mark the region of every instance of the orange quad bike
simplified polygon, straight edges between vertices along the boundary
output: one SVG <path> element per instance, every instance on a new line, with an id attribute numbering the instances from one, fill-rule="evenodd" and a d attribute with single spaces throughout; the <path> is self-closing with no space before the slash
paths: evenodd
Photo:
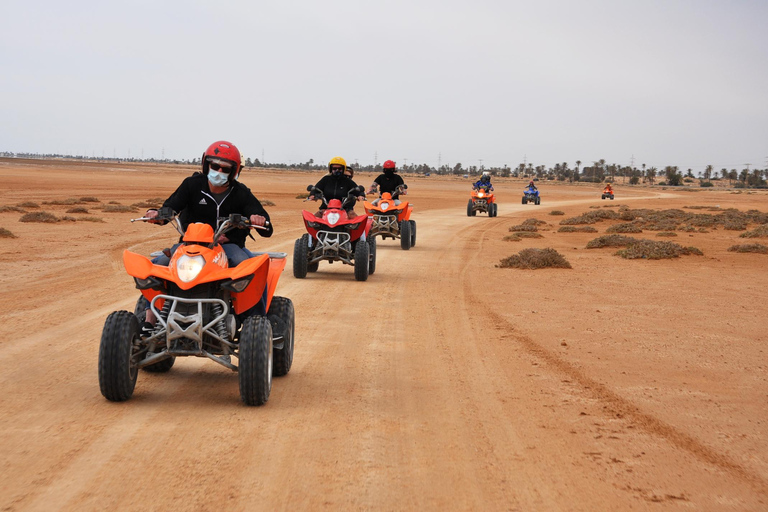
<path id="1" fill-rule="evenodd" d="M 366 213 L 373 220 L 369 237 L 379 236 L 383 239 L 391 238 L 395 239 L 399 238 L 402 250 L 408 250 L 416 244 L 416 222 L 409 219 L 413 209 L 413 205 L 406 201 L 401 201 L 400 204 L 395 204 L 395 199 L 388 191 L 381 194 L 377 204 L 365 201 L 364 205 Z M 403 189 L 399 189 L 396 197 Z"/>
<path id="2" fill-rule="evenodd" d="M 149 372 L 168 372 L 174 364 L 175 358 L 191 356 L 207 358 L 238 373 L 241 400 L 248 405 L 262 405 L 269 399 L 273 376 L 285 376 L 292 366 L 294 347 L 294 309 L 291 299 L 273 295 L 281 273 L 286 264 L 286 253 L 259 253 L 231 268 L 222 246 L 215 241 L 232 229 L 256 228 L 246 218 L 236 214 L 217 219 L 219 226 L 215 233 L 211 225 L 191 222 L 183 233 L 178 218 L 170 208 L 161 208 L 155 220 L 169 221 L 184 237 L 171 256 L 169 266 L 153 264 L 149 258 L 126 250 L 123 255 L 124 268 L 133 278 L 141 294 L 134 311 L 116 311 L 107 316 L 101 337 L 98 366 L 99 385 L 102 395 L 110 401 L 126 401 L 133 395 L 139 368 Z M 156 323 L 152 329 L 140 329 L 148 308 L 155 315 Z"/>
<path id="3" fill-rule="evenodd" d="M 604 200 L 607 198 L 611 200 L 614 200 L 614 193 L 613 189 L 606 188 L 603 190 L 601 199 Z"/>
<path id="4" fill-rule="evenodd" d="M 467 205 L 467 216 L 476 216 L 477 212 L 483 212 L 487 213 L 489 217 L 493 217 L 497 216 L 497 210 L 498 206 L 495 200 L 495 195 L 490 191 L 490 187 L 484 187 L 482 186 L 472 190 L 470 199 Z"/>

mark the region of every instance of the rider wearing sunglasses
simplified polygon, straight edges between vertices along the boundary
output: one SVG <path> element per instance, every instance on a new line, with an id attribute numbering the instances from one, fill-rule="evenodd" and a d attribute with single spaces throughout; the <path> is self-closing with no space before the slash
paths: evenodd
<path id="1" fill-rule="evenodd" d="M 319 180 L 315 186 L 323 192 L 323 196 L 329 201 L 333 199 L 339 199 L 343 203 L 351 190 L 359 201 L 366 196 L 357 190 L 357 185 L 345 172 L 348 168 L 345 160 L 341 157 L 337 156 L 330 160 L 328 168 L 329 172 Z M 347 208 L 347 215 L 351 218 L 357 217 L 352 205 Z M 323 203 L 315 216 L 321 217 L 327 206 Z M 308 200 L 315 200 L 315 195 L 309 195 Z"/>

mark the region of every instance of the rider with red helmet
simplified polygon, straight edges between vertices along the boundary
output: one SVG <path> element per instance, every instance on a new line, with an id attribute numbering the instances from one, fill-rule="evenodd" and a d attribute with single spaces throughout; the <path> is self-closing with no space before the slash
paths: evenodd
<path id="1" fill-rule="evenodd" d="M 390 193 L 396 205 L 400 204 L 398 196 L 407 194 L 407 187 L 402 177 L 396 174 L 396 166 L 395 162 L 391 160 L 387 160 L 383 165 L 383 173 L 376 178 L 369 189 L 367 193 L 377 193 L 382 194 L 386 192 Z M 377 198 L 372 204 L 377 205 L 380 198 Z"/>
<path id="2" fill-rule="evenodd" d="M 185 231 L 188 224 L 198 222 L 207 223 L 217 230 L 219 218 L 235 213 L 248 217 L 252 224 L 260 226 L 268 225 L 266 230 L 257 230 L 261 236 L 268 237 L 273 233 L 272 223 L 267 224 L 269 216 L 261 204 L 248 188 L 237 180 L 242 168 L 242 157 L 236 146 L 226 141 L 217 141 L 209 146 L 202 156 L 202 169 L 184 180 L 172 195 L 163 203 L 163 207 L 169 207 L 180 214 L 181 227 Z M 245 240 L 249 233 L 248 229 L 235 229 L 222 236 L 219 242 L 227 255 L 231 266 L 235 266 L 251 256 L 245 248 Z M 154 263 L 168 265 L 169 257 L 158 257 Z M 157 210 L 149 210 L 145 216 L 152 218 L 157 216 Z"/>

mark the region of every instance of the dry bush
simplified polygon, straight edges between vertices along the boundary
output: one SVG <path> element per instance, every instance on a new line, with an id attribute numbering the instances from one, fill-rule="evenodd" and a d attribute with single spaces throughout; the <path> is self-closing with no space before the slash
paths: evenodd
<path id="1" fill-rule="evenodd" d="M 73 213 L 88 214 L 89 212 L 87 208 L 83 207 L 75 207 L 67 210 L 66 213 Z"/>
<path id="2" fill-rule="evenodd" d="M 546 268 L 572 268 L 571 264 L 560 254 L 555 249 L 549 248 L 543 249 L 529 248 L 521 251 L 517 254 L 501 260 L 498 267 L 503 268 L 537 269 Z"/>
<path id="3" fill-rule="evenodd" d="M 265 199 L 263 200 L 259 200 L 262 206 L 275 206 L 275 203 L 270 200 Z"/>
<path id="4" fill-rule="evenodd" d="M 64 206 L 68 206 L 72 205 L 81 204 L 80 200 L 76 198 L 70 198 L 63 200 L 43 201 L 42 203 L 43 205 Z"/>
<path id="5" fill-rule="evenodd" d="M 113 205 L 120 205 L 121 203 L 117 201 L 113 200 L 111 202 L 110 200 L 108 204 Z"/>
<path id="6" fill-rule="evenodd" d="M 577 232 L 595 233 L 599 231 L 591 226 L 578 226 L 580 227 L 572 226 L 563 226 L 558 229 L 558 232 L 568 233 Z"/>
<path id="7" fill-rule="evenodd" d="M 608 204 L 606 205 L 602 205 L 602 208 L 621 208 L 622 206 L 623 205 L 613 204 Z"/>
<path id="8" fill-rule="evenodd" d="M 523 225 L 532 225 L 536 226 L 540 225 L 544 225 L 548 224 L 545 221 L 534 218 L 529 218 L 522 222 Z"/>
<path id="9" fill-rule="evenodd" d="M 296 199 L 306 199 L 309 195 L 309 193 L 301 193 L 296 196 Z"/>
<path id="10" fill-rule="evenodd" d="M 734 230 L 743 231 L 747 229 L 747 225 L 746 223 L 736 219 L 726 219 L 723 224 L 724 229 L 729 230 Z"/>
<path id="11" fill-rule="evenodd" d="M 618 224 L 610 226 L 606 229 L 606 233 L 642 233 L 643 230 L 635 224 L 631 222 L 627 222 L 625 223 Z"/>
<path id="12" fill-rule="evenodd" d="M 4 228 L 0 228 L 0 238 L 17 238 L 17 236 L 10 231 Z"/>
<path id="13" fill-rule="evenodd" d="M 75 222 L 76 222 L 77 219 L 76 218 L 71 216 L 65 215 L 59 219 L 60 221 Z"/>
<path id="14" fill-rule="evenodd" d="M 768 224 L 768 213 L 761 212 L 757 210 L 747 210 L 746 214 L 748 218 L 748 222 L 756 224 Z"/>
<path id="15" fill-rule="evenodd" d="M 518 224 L 520 225 L 516 225 L 509 227 L 508 231 L 516 231 L 518 232 L 523 231 L 530 232 L 534 232 L 538 231 L 538 228 L 534 225 Z"/>
<path id="16" fill-rule="evenodd" d="M 17 206 L 0 206 L 0 213 L 13 212 L 26 213 L 26 210 Z"/>
<path id="17" fill-rule="evenodd" d="M 598 205 L 592 205 L 594 206 L 589 206 L 590 209 L 598 209 L 601 207 Z"/>
<path id="18" fill-rule="evenodd" d="M 162 203 L 162 200 L 161 202 L 157 202 L 151 201 L 147 200 L 149 201 L 145 201 L 131 204 L 131 207 L 141 209 L 155 209 L 161 207 Z"/>
<path id="19" fill-rule="evenodd" d="M 118 204 L 110 204 L 103 207 L 103 212 L 108 213 L 120 213 L 135 212 L 138 210 L 131 206 L 122 205 Z"/>
<path id="20" fill-rule="evenodd" d="M 83 203 L 88 203 L 90 202 L 95 203 L 100 202 L 96 197 L 90 196 L 85 196 L 87 197 L 82 197 L 78 200 Z"/>
<path id="21" fill-rule="evenodd" d="M 590 241 L 585 248 L 619 247 L 624 247 L 639 241 L 639 239 L 627 236 L 614 234 L 615 235 L 604 235 Z"/>
<path id="22" fill-rule="evenodd" d="M 76 220 L 80 221 L 93 222 L 101 223 L 106 222 L 101 218 L 93 216 L 86 216 L 84 217 L 80 217 Z"/>
<path id="23" fill-rule="evenodd" d="M 39 212 L 27 213 L 20 218 L 18 222 L 27 222 L 50 223 L 55 223 L 59 221 L 58 217 L 48 212 L 43 211 Z"/>
<path id="24" fill-rule="evenodd" d="M 676 237 L 678 236 L 677 233 L 668 231 L 661 231 L 663 232 L 659 232 L 655 235 L 658 237 Z"/>
<path id="25" fill-rule="evenodd" d="M 696 230 L 696 228 L 690 225 L 689 225 L 685 224 L 687 225 L 682 225 L 677 228 L 678 231 L 687 232 L 695 232 Z"/>
<path id="26" fill-rule="evenodd" d="M 665 259 L 676 258 L 682 255 L 686 255 L 693 254 L 702 255 L 701 251 L 694 247 L 684 247 L 676 243 L 664 241 L 655 241 L 643 239 L 639 240 L 616 252 L 615 255 L 620 256 L 626 259 Z"/>
<path id="27" fill-rule="evenodd" d="M 733 252 L 748 253 L 753 253 L 768 254 L 768 246 L 763 245 L 758 243 L 752 244 L 747 244 L 733 245 L 726 250 Z"/>
<path id="28" fill-rule="evenodd" d="M 763 224 L 750 231 L 741 234 L 740 237 L 745 238 L 764 238 L 768 237 L 768 224 Z"/>
<path id="29" fill-rule="evenodd" d="M 505 236 L 503 239 L 505 241 L 519 241 L 525 238 L 543 238 L 543 235 L 535 232 L 517 232 Z"/>
<path id="30" fill-rule="evenodd" d="M 559 225 L 570 225 L 593 224 L 605 220 L 615 220 L 619 218 L 619 214 L 611 210 L 602 210 L 587 212 L 579 216 L 566 219 L 560 221 Z"/>
<path id="31" fill-rule="evenodd" d="M 701 233 L 708 233 L 710 232 L 706 229 L 702 227 L 698 229 L 698 232 Z"/>
<path id="32" fill-rule="evenodd" d="M 37 203 L 30 201 L 27 201 L 17 204 L 18 207 L 23 208 L 40 208 L 40 207 Z"/>
<path id="33" fill-rule="evenodd" d="M 554 210 L 550 212 L 549 211 L 549 215 L 564 215 L 566 214 L 562 211 L 558 210 Z"/>

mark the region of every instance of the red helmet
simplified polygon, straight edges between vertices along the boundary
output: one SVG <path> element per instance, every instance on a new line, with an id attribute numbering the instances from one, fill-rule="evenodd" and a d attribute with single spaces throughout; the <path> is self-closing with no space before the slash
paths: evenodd
<path id="1" fill-rule="evenodd" d="M 222 163 L 230 163 L 234 171 L 230 173 L 229 181 L 236 179 L 240 172 L 242 159 L 241 154 L 236 146 L 227 141 L 217 141 L 210 145 L 203 154 L 202 159 L 202 171 L 204 175 L 208 174 L 210 163 L 218 160 Z"/>
<path id="2" fill-rule="evenodd" d="M 394 161 L 390 160 L 388 160 L 384 162 L 383 167 L 385 169 L 395 169 L 396 166 Z"/>

